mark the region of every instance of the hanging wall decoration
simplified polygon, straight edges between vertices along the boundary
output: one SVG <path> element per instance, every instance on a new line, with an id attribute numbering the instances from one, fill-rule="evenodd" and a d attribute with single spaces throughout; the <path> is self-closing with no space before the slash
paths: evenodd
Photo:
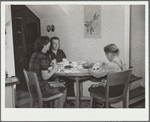
<path id="1" fill-rule="evenodd" d="M 84 37 L 87 38 L 87 37 L 90 38 L 100 38 L 101 33 L 100 26 L 100 16 L 101 18 L 100 13 L 100 6 L 98 5 L 85 5 L 84 8 Z"/>
<path id="2" fill-rule="evenodd" d="M 54 32 L 55 30 L 55 26 L 53 25 L 49 26 L 51 25 L 47 25 L 47 29 L 46 27 L 48 33 L 49 32 L 51 31 Z"/>
<path id="3" fill-rule="evenodd" d="M 54 32 L 55 30 L 55 26 L 53 25 L 51 25 L 51 31 Z"/>
<path id="4" fill-rule="evenodd" d="M 47 32 L 50 32 L 51 28 L 48 24 L 47 27 Z"/>

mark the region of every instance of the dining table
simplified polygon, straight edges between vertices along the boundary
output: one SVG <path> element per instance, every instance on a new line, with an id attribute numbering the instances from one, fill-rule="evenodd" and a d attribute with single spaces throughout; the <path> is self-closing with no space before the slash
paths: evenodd
<path id="1" fill-rule="evenodd" d="M 54 73 L 54 75 L 52 76 L 57 77 L 60 79 L 63 78 L 61 79 L 65 78 L 72 79 L 69 81 L 75 81 L 76 83 L 76 97 L 67 97 L 67 100 L 76 100 L 76 108 L 80 108 L 80 104 L 81 100 L 90 100 L 90 97 L 83 97 L 82 93 L 83 93 L 82 89 L 81 88 L 83 84 L 82 84 L 83 82 L 81 81 L 85 81 L 95 78 L 89 73 L 89 69 L 82 67 L 82 65 L 80 65 L 80 68 L 77 68 L 77 67 L 64 70 L 65 69 L 63 65 L 64 64 L 58 64 L 58 71 Z M 142 79 L 143 78 L 133 75 L 131 75 L 129 82 L 129 84 L 137 81 L 138 80 Z M 129 90 L 128 88 L 127 103 L 127 107 L 129 107 Z"/>
<path id="2" fill-rule="evenodd" d="M 81 88 L 83 84 L 82 85 L 82 81 L 85 81 L 91 79 L 93 77 L 89 72 L 89 70 L 84 68 L 80 65 L 80 68 L 76 68 L 78 67 L 74 68 L 68 69 L 62 71 L 58 71 L 54 73 L 54 77 L 59 77 L 60 79 L 62 78 L 63 80 L 63 76 L 64 77 L 72 80 L 69 81 L 75 81 L 76 83 L 76 97 L 67 97 L 67 100 L 75 100 L 76 98 L 76 107 L 79 108 L 80 108 L 80 100 L 84 100 L 88 99 L 87 97 L 83 97 L 82 93 L 83 93 Z M 60 66 L 61 66 L 63 65 L 58 65 L 58 70 Z"/>

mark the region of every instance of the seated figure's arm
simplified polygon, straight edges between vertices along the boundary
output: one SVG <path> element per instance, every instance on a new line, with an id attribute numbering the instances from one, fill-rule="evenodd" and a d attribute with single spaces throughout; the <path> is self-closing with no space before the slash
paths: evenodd
<path id="1" fill-rule="evenodd" d="M 45 80 L 46 80 L 50 78 L 57 70 L 57 66 L 58 65 L 54 64 L 52 69 L 50 71 L 49 69 L 50 65 L 50 61 L 48 57 L 47 58 L 46 56 L 42 58 L 40 64 L 41 71 L 41 75 L 44 81 Z"/>
<path id="2" fill-rule="evenodd" d="M 110 61 L 109 63 L 105 64 L 107 63 L 102 64 L 101 68 L 100 66 L 99 69 L 91 69 L 89 70 L 90 74 L 97 78 L 99 78 L 107 75 L 108 73 L 113 71 L 114 69 L 114 67 L 112 63 Z"/>
<path id="3" fill-rule="evenodd" d="M 108 71 L 106 66 L 104 66 L 100 67 L 98 70 L 90 69 L 89 71 L 91 75 L 97 78 L 99 78 L 103 76 L 107 75 Z"/>
<path id="4" fill-rule="evenodd" d="M 41 70 L 41 74 L 43 79 L 46 80 L 50 78 L 51 76 L 52 78 L 52 76 L 55 72 L 54 68 L 53 71 L 52 69 L 49 73 L 49 70 Z"/>

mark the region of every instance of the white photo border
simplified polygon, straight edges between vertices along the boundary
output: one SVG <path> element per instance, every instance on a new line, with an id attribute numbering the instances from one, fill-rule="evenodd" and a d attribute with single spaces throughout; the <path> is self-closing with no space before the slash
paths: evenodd
<path id="1" fill-rule="evenodd" d="M 145 5 L 145 35 L 145 91 L 146 89 L 145 108 L 143 109 L 92 109 L 76 109 L 78 108 L 70 109 L 54 109 L 48 108 L 50 109 L 43 108 L 39 109 L 23 108 L 5 108 L 5 69 L 2 67 L 1 70 L 1 120 L 4 121 L 109 121 L 107 120 L 116 121 L 148 121 L 149 117 L 149 57 L 149 34 L 148 30 L 149 24 L 149 17 L 148 19 L 149 13 L 148 7 L 148 2 L 144 1 L 138 2 L 129 2 L 125 1 L 125 2 L 120 1 L 118 2 L 114 1 L 104 2 L 95 2 L 97 1 L 91 2 L 69 2 L 65 1 L 61 2 L 47 2 L 49 1 L 41 2 L 34 2 L 36 1 L 30 2 L 16 1 L 11 2 L 7 1 L 8 2 L 1 2 L 1 66 L 4 66 L 5 66 L 5 30 L 5 5 L 9 5 L 13 4 L 18 5 L 22 4 L 27 5 L 32 4 L 45 5 L 43 4 L 50 5 L 54 5 L 58 4 L 65 5 L 74 4 L 81 5 L 90 4 L 111 5 Z"/>

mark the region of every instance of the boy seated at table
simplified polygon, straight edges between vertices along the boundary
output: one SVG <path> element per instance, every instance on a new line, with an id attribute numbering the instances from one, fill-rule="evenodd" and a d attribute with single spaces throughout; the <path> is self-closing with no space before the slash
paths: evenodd
<path id="1" fill-rule="evenodd" d="M 96 64 L 94 65 L 92 69 L 89 70 L 90 74 L 95 77 L 98 82 L 100 82 L 99 84 L 95 84 L 93 85 L 88 89 L 90 93 L 91 92 L 97 94 L 99 96 L 104 96 L 105 94 L 105 86 L 107 81 L 106 80 L 106 75 L 110 72 L 119 72 L 124 71 L 123 64 L 121 60 L 119 58 L 119 50 L 115 44 L 110 44 L 106 46 L 105 45 L 104 50 L 105 54 L 107 59 L 108 59 L 109 62 L 108 63 L 102 62 L 99 66 Z M 110 97 L 113 97 L 118 96 L 123 92 L 121 92 L 124 86 L 122 85 L 118 85 L 120 86 L 116 86 L 110 87 Z"/>
<path id="2" fill-rule="evenodd" d="M 60 39 L 57 37 L 52 37 L 51 40 L 51 45 L 49 49 L 46 54 L 50 59 L 51 60 L 55 60 L 57 64 L 58 63 L 59 63 L 63 61 L 63 58 L 66 58 L 66 56 L 64 52 L 62 52 L 64 51 L 60 49 Z M 67 86 L 67 96 L 75 96 L 74 89 L 74 81 L 70 81 L 69 79 L 65 78 L 61 79 L 66 82 Z M 52 79 L 52 78 L 49 80 L 54 80 L 55 78 Z"/>

